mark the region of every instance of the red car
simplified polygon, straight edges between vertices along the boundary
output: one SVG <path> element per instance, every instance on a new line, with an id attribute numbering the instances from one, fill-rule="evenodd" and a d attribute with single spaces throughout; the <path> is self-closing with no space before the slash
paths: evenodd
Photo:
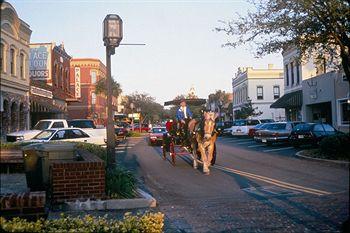
<path id="1" fill-rule="evenodd" d="M 141 124 L 141 132 L 148 132 L 149 130 L 148 124 Z M 135 132 L 139 132 L 140 131 L 140 127 L 139 124 L 134 124 L 134 130 Z M 132 125 L 130 125 L 130 131 L 132 131 Z"/>
<path id="2" fill-rule="evenodd" d="M 166 133 L 167 133 L 167 131 L 165 127 L 153 127 L 149 134 L 149 145 L 153 146 L 154 145 L 161 144 L 163 140 L 163 134 Z"/>

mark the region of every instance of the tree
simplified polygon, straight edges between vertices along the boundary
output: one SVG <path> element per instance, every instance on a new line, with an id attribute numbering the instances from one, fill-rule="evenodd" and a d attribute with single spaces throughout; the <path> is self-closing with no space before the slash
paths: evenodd
<path id="1" fill-rule="evenodd" d="M 146 93 L 140 93 L 136 92 L 129 95 L 127 95 L 123 104 L 125 108 L 126 113 L 132 113 L 132 110 L 129 105 L 132 103 L 134 104 L 134 109 L 133 111 L 136 112 L 138 107 L 139 108 L 140 108 L 144 121 L 147 117 L 147 119 L 153 122 L 156 121 L 163 119 L 165 114 L 163 106 L 158 103 L 155 102 L 155 98 Z"/>
<path id="2" fill-rule="evenodd" d="M 235 115 L 235 119 L 247 119 L 249 117 L 253 117 L 261 115 L 263 112 L 260 111 L 256 112 L 256 111 L 258 108 L 257 107 L 253 108 L 252 104 L 250 99 L 248 99 L 247 103 L 246 103 L 242 106 L 240 110 L 236 110 L 234 113 Z"/>
<path id="3" fill-rule="evenodd" d="M 257 47 L 256 55 L 260 57 L 264 55 L 279 52 L 284 49 L 292 47 L 297 47 L 300 51 L 300 60 L 307 60 L 312 56 L 316 61 L 321 62 L 324 60 L 326 55 L 329 60 L 329 65 L 341 65 L 349 83 L 350 81 L 350 0 L 252 0 L 253 5 L 257 8 L 255 12 L 250 12 L 245 16 L 238 15 L 238 19 L 228 22 L 222 22 L 224 26 L 215 28 L 218 31 L 234 37 L 234 40 L 225 44 L 227 46 L 231 46 L 235 47 L 246 43 L 255 44 Z"/>
<path id="4" fill-rule="evenodd" d="M 107 95 L 107 89 L 106 82 L 106 78 L 103 78 L 96 82 L 95 91 L 96 94 L 102 94 Z M 118 98 L 119 94 L 123 93 L 122 92 L 122 90 L 120 84 L 118 83 L 112 78 L 112 88 L 113 96 L 117 98 Z"/>

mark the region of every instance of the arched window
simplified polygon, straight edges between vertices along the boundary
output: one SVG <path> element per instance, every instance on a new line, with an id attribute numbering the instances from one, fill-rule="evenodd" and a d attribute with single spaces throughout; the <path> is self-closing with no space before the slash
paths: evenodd
<path id="1" fill-rule="evenodd" d="M 53 76 L 54 80 L 53 81 L 55 86 L 57 86 L 58 76 L 57 78 L 58 74 L 58 68 L 57 64 L 54 64 Z"/>
<path id="2" fill-rule="evenodd" d="M 25 77 L 25 72 L 24 68 L 25 64 L 25 57 L 23 53 L 20 53 L 20 76 L 23 80 Z"/>
<path id="3" fill-rule="evenodd" d="M 4 44 L 1 43 L 0 50 L 1 50 L 0 53 L 0 71 L 4 71 L 4 61 L 5 57 L 4 54 L 5 50 L 4 48 Z"/>
<path id="4" fill-rule="evenodd" d="M 66 89 L 68 92 L 70 88 L 70 79 L 68 70 L 65 71 L 66 75 L 66 76 L 67 81 L 66 86 L 67 84 Z"/>
<path id="5" fill-rule="evenodd" d="M 12 48 L 10 50 L 10 71 L 11 75 L 15 75 L 15 50 L 16 49 Z"/>
<path id="6" fill-rule="evenodd" d="M 62 89 L 63 89 L 63 85 L 65 84 L 63 84 L 64 80 L 63 73 L 63 69 L 61 66 L 60 71 L 60 82 L 59 83 Z"/>

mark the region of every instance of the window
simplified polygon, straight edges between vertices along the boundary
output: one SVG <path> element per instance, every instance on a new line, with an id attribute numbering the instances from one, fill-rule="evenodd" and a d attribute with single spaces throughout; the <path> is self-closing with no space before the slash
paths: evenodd
<path id="1" fill-rule="evenodd" d="M 12 47 L 10 50 L 10 71 L 11 75 L 15 75 L 15 51 Z"/>
<path id="2" fill-rule="evenodd" d="M 96 71 L 92 71 L 91 74 L 91 84 L 95 84 L 96 82 Z"/>
<path id="3" fill-rule="evenodd" d="M 291 84 L 293 87 L 294 83 L 294 64 L 292 61 L 290 65 L 291 65 Z"/>
<path id="4" fill-rule="evenodd" d="M 61 130 L 57 132 L 52 138 L 52 140 L 59 140 L 69 138 L 66 136 L 68 136 L 67 132 L 65 130 Z"/>
<path id="5" fill-rule="evenodd" d="M 273 93 L 274 99 L 278 99 L 280 96 L 280 87 L 278 86 L 274 86 L 273 89 Z"/>
<path id="6" fill-rule="evenodd" d="M 64 126 L 63 122 L 54 122 L 51 128 L 64 128 Z"/>
<path id="7" fill-rule="evenodd" d="M 96 104 L 96 95 L 97 94 L 93 93 L 91 95 L 92 100 L 91 98 L 91 103 L 94 104 Z"/>
<path id="8" fill-rule="evenodd" d="M 4 63 L 3 65 L 4 61 L 4 56 L 5 58 L 4 54 L 5 50 L 4 48 L 4 44 L 1 43 L 0 50 L 0 71 L 3 71 L 4 69 Z"/>
<path id="9" fill-rule="evenodd" d="M 342 100 L 338 103 L 340 103 L 339 110 L 340 108 L 340 121 L 341 125 L 349 125 L 350 123 L 350 104 L 346 101 L 348 100 Z"/>
<path id="10" fill-rule="evenodd" d="M 70 131 L 70 138 L 85 138 L 89 137 L 87 134 L 82 131 L 77 129 L 74 129 Z"/>
<path id="11" fill-rule="evenodd" d="M 24 54 L 22 53 L 20 53 L 20 77 L 23 78 L 24 78 L 24 62 L 25 62 L 24 58 Z"/>
<path id="12" fill-rule="evenodd" d="M 285 74 L 286 82 L 286 86 L 289 86 L 289 73 L 288 64 L 286 64 L 285 67 Z"/>
<path id="13" fill-rule="evenodd" d="M 53 75 L 55 79 L 54 82 L 55 80 L 55 85 L 57 88 L 58 84 L 58 66 L 56 63 L 54 66 L 54 75 Z"/>
<path id="14" fill-rule="evenodd" d="M 323 124 L 323 126 L 326 132 L 335 132 L 335 130 L 331 125 L 327 124 Z"/>
<path id="15" fill-rule="evenodd" d="M 317 132 L 323 132 L 324 130 L 321 124 L 318 124 L 314 126 L 314 131 Z"/>
<path id="16" fill-rule="evenodd" d="M 257 89 L 257 98 L 258 100 L 262 100 L 263 98 L 263 87 L 262 86 L 258 86 Z"/>
<path id="17" fill-rule="evenodd" d="M 63 71 L 63 67 L 61 67 L 60 70 L 60 84 L 62 89 L 64 89 L 64 79 L 63 74 L 64 76 Z"/>
<path id="18" fill-rule="evenodd" d="M 297 79 L 296 82 L 298 86 L 300 83 L 300 65 L 298 61 L 296 64 L 296 71 Z"/>
<path id="19" fill-rule="evenodd" d="M 66 90 L 69 91 L 70 87 L 70 79 L 68 70 L 65 71 L 66 75 L 65 74 L 67 81 L 67 83 Z"/>

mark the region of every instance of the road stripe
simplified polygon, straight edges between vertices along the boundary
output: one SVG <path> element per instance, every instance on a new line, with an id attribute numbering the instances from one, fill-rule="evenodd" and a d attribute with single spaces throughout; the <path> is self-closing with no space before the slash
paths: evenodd
<path id="1" fill-rule="evenodd" d="M 247 142 L 234 143 L 237 145 L 241 145 L 253 143 L 255 142 L 251 141 L 245 141 Z"/>
<path id="2" fill-rule="evenodd" d="M 116 154 L 120 153 L 124 153 L 126 151 L 122 150 L 118 150 L 115 152 Z"/>
<path id="3" fill-rule="evenodd" d="M 129 147 L 123 146 L 125 147 L 117 147 L 116 150 L 122 150 L 127 149 L 131 149 L 132 147 L 127 146 Z"/>
<path id="4" fill-rule="evenodd" d="M 286 188 L 303 192 L 317 195 L 321 196 L 322 195 L 327 195 L 332 194 L 329 192 L 320 190 L 306 187 L 289 183 L 266 177 L 258 175 L 229 168 L 218 165 L 214 165 L 213 167 L 218 169 L 221 170 L 237 174 L 251 178 L 263 181 L 267 183 L 274 184 L 274 185 Z"/>
<path id="5" fill-rule="evenodd" d="M 271 149 L 267 150 L 263 150 L 263 152 L 271 152 L 276 151 L 287 150 L 295 148 L 293 147 L 282 147 L 284 148 Z"/>
<path id="6" fill-rule="evenodd" d="M 260 147 L 264 147 L 267 145 L 260 144 L 256 144 L 258 145 L 253 145 L 247 146 L 250 148 Z"/>

